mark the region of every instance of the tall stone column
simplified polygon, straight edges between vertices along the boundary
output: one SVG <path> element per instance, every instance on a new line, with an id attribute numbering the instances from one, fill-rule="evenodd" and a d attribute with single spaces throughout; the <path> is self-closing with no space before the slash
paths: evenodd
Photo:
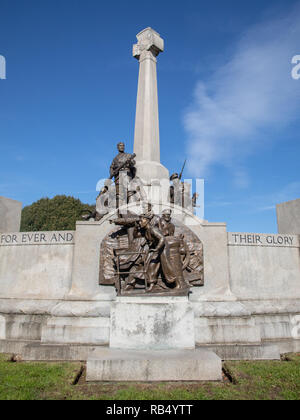
<path id="1" fill-rule="evenodd" d="M 138 43 L 133 46 L 133 56 L 138 59 L 140 64 L 137 99 L 134 144 L 134 152 L 137 156 L 137 176 L 143 179 L 145 183 L 149 185 L 151 180 L 156 179 L 169 179 L 169 171 L 160 162 L 160 149 L 159 126 L 157 83 L 157 72 L 156 67 L 158 54 L 164 50 L 164 41 L 157 32 L 150 28 L 146 28 L 137 35 Z"/>

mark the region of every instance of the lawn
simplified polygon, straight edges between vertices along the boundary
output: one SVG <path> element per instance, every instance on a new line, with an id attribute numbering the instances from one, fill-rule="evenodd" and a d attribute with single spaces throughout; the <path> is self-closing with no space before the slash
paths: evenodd
<path id="1" fill-rule="evenodd" d="M 234 362 L 224 362 L 224 381 L 220 383 L 91 383 L 85 383 L 84 363 L 76 362 L 45 363 L 41 362 L 10 362 L 11 356 L 1 354 L 0 359 L 0 400 L 137 400 L 161 400 L 165 401 L 174 400 L 300 400 L 300 354 L 285 355 L 282 361 Z"/>

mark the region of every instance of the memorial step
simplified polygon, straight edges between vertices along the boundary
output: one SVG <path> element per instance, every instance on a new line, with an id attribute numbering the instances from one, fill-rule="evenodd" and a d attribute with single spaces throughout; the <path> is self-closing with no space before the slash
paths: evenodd
<path id="1" fill-rule="evenodd" d="M 189 350 L 144 351 L 109 349 L 111 348 L 98 348 L 90 352 L 87 362 L 87 381 L 110 381 L 114 382 L 131 381 L 151 382 L 158 381 L 218 381 L 222 380 L 222 364 L 221 360 L 214 352 L 201 349 Z"/>

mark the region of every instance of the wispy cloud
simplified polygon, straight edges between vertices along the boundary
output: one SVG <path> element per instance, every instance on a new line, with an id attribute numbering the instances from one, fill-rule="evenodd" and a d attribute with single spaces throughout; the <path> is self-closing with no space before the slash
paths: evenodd
<path id="1" fill-rule="evenodd" d="M 276 205 L 287 201 L 294 200 L 300 197 L 300 181 L 295 181 L 283 186 L 276 191 L 273 191 L 267 194 L 259 194 L 248 196 L 236 201 L 228 201 L 221 197 L 214 201 L 210 201 L 204 204 L 206 208 L 211 208 L 232 207 L 237 208 L 244 213 L 253 214 L 270 211 L 275 211 Z"/>
<path id="2" fill-rule="evenodd" d="M 285 16 L 260 23 L 250 28 L 242 36 L 236 46 L 234 53 L 227 63 L 219 67 L 207 81 L 199 81 L 195 89 L 193 102 L 184 115 L 184 123 L 188 138 L 188 152 L 190 156 L 190 169 L 194 176 L 205 176 L 214 165 L 237 166 L 232 164 L 237 156 L 241 158 L 260 148 L 266 138 L 277 138 L 278 131 L 298 117 L 300 104 L 300 84 L 291 78 L 291 58 L 299 52 L 300 26 L 300 1 Z M 236 184 L 241 187 L 247 186 L 249 180 L 242 166 L 233 170 L 236 178 Z"/>
<path id="3" fill-rule="evenodd" d="M 209 208 L 210 207 L 214 208 L 225 207 L 231 206 L 234 204 L 231 202 L 226 201 L 218 200 L 220 201 L 216 201 L 208 202 L 206 205 L 205 203 L 205 207 Z"/>
<path id="4" fill-rule="evenodd" d="M 300 198 L 300 182 L 296 181 L 298 182 L 293 182 L 288 184 L 277 191 L 269 194 L 259 195 L 252 197 L 251 202 L 256 205 L 252 212 L 260 212 L 273 210 L 276 208 L 276 204 L 280 204 L 280 203 Z"/>

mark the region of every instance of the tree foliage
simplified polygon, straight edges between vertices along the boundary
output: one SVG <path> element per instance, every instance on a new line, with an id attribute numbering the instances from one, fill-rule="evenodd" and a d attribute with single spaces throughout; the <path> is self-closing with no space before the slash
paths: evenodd
<path id="1" fill-rule="evenodd" d="M 76 220 L 82 220 L 81 217 L 85 209 L 94 210 L 94 206 L 83 204 L 80 200 L 73 197 L 62 195 L 58 195 L 51 199 L 47 198 L 43 198 L 29 206 L 25 207 L 22 212 L 21 227 L 21 231 L 25 232 L 32 231 L 45 231 L 68 230 L 75 230 Z"/>

